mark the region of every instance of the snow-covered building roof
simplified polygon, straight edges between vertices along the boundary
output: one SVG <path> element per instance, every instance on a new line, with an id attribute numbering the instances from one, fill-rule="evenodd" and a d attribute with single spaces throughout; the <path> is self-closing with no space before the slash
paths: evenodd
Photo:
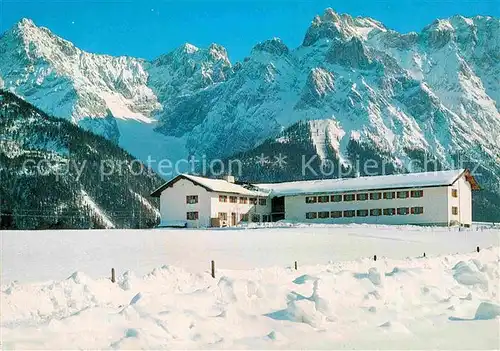
<path id="1" fill-rule="evenodd" d="M 241 185 L 233 183 L 223 179 L 215 179 L 198 176 L 191 175 L 187 174 L 180 174 L 161 186 L 157 189 L 150 195 L 153 197 L 159 197 L 162 191 L 171 186 L 181 179 L 186 179 L 204 188 L 208 191 L 215 192 L 236 194 L 252 196 L 266 196 L 269 194 L 265 190 L 261 190 L 257 189 L 256 190 L 250 189 Z"/>
<path id="2" fill-rule="evenodd" d="M 479 188 L 474 178 L 464 169 L 458 170 L 427 172 L 378 176 L 369 176 L 353 178 L 323 179 L 321 180 L 299 181 L 279 183 L 255 184 L 256 187 L 269 192 L 272 197 L 337 192 L 347 192 L 365 190 L 403 189 L 442 186 L 447 186 L 451 185 L 465 173 L 474 190 Z"/>
<path id="3" fill-rule="evenodd" d="M 164 184 L 153 192 L 150 196 L 159 197 L 162 191 L 171 186 L 181 179 L 186 179 L 204 188 L 208 191 L 253 196 L 269 196 L 273 197 L 338 192 L 344 192 L 378 190 L 420 188 L 425 187 L 448 186 L 454 184 L 464 173 L 473 190 L 479 189 L 479 185 L 467 169 L 460 169 L 458 170 L 442 171 L 400 174 L 380 176 L 369 176 L 353 178 L 347 178 L 327 179 L 304 181 L 298 181 L 278 183 L 250 184 L 245 186 L 233 183 L 223 179 L 215 179 L 185 174 L 181 174 Z"/>

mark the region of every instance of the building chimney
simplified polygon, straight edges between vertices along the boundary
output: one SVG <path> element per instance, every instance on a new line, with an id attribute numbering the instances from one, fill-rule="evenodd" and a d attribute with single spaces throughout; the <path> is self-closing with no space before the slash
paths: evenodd
<path id="1" fill-rule="evenodd" d="M 235 180 L 234 176 L 230 175 L 225 175 L 224 177 L 223 175 L 223 180 L 224 180 L 230 183 L 234 183 L 235 181 Z"/>

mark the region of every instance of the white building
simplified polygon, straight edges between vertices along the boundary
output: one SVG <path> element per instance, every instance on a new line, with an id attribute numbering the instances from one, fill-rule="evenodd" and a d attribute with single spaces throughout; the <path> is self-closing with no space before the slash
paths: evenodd
<path id="1" fill-rule="evenodd" d="M 479 189 L 477 182 L 467 169 L 449 171 L 417 173 L 395 175 L 262 184 L 235 185 L 230 179 L 218 180 L 181 174 L 165 184 L 154 192 L 152 196 L 160 197 L 160 209 L 163 226 L 178 225 L 193 227 L 206 227 L 214 225 L 235 225 L 242 221 L 274 221 L 282 219 L 297 222 L 342 223 L 408 224 L 433 225 L 459 225 L 470 226 L 472 222 L 472 191 Z M 221 224 L 211 218 L 221 218 Z"/>
<path id="2" fill-rule="evenodd" d="M 268 194 L 261 191 L 253 190 L 234 183 L 234 178 L 230 177 L 223 179 L 212 179 L 185 174 L 181 174 L 169 181 L 153 192 L 151 196 L 160 198 L 161 226 L 182 226 L 193 227 L 232 226 L 242 222 L 253 222 L 270 221 L 271 206 Z"/>

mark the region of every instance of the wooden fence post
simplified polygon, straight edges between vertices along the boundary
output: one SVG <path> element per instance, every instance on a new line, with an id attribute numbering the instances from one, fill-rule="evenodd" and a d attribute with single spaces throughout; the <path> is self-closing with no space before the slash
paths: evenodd
<path id="1" fill-rule="evenodd" d="M 213 259 L 211 262 L 211 274 L 212 278 L 215 278 L 215 262 Z"/>
<path id="2" fill-rule="evenodd" d="M 374 255 L 374 258 L 373 258 L 375 262 L 377 259 L 377 255 Z"/>
<path id="3" fill-rule="evenodd" d="M 298 268 L 298 264 L 296 260 L 294 263 L 294 267 L 296 271 Z"/>
<path id="4" fill-rule="evenodd" d="M 113 267 L 111 270 L 111 282 L 114 283 L 116 282 L 115 275 L 115 270 Z"/>
<path id="5" fill-rule="evenodd" d="M 479 254 L 480 250 L 480 249 L 478 245 L 476 249 Z"/>

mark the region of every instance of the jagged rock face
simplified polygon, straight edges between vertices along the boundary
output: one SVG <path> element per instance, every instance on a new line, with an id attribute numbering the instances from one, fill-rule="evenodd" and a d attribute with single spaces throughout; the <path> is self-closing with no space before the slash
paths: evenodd
<path id="1" fill-rule="evenodd" d="M 320 40 L 332 40 L 334 39 L 345 40 L 355 36 L 366 38 L 369 33 L 375 29 L 377 31 L 386 31 L 386 29 L 382 23 L 369 18 L 363 18 L 359 17 L 355 18 L 345 14 L 341 15 L 335 13 L 331 8 L 327 8 L 322 16 L 316 16 L 310 26 L 303 41 L 303 46 L 312 46 Z"/>
<path id="2" fill-rule="evenodd" d="M 262 51 L 267 52 L 271 54 L 279 56 L 288 54 L 289 52 L 289 48 L 278 38 L 273 38 L 273 39 L 265 41 L 256 45 L 253 50 L 258 51 Z"/>
<path id="3" fill-rule="evenodd" d="M 180 137 L 204 120 L 208 104 L 207 94 L 202 93 L 204 89 L 210 86 L 227 80 L 234 73 L 225 48 L 214 43 L 207 49 L 200 49 L 190 44 L 186 44 L 168 54 L 164 55 L 153 61 L 149 68 L 149 85 L 153 90 L 163 106 L 162 110 L 155 113 L 155 117 L 165 121 L 157 130 L 166 134 Z M 184 104 L 185 96 L 191 96 L 194 92 L 200 92 L 200 95 L 189 101 L 189 105 Z"/>
<path id="4" fill-rule="evenodd" d="M 231 64 L 228 58 L 225 48 L 217 44 L 213 44 L 207 49 L 200 49 L 190 44 L 186 44 L 181 47 L 168 54 L 164 55 L 153 61 L 149 68 L 149 84 L 153 89 L 162 102 L 169 101 L 169 99 L 175 98 L 179 95 L 188 94 L 206 87 L 213 84 L 225 81 L 232 73 Z"/>
<path id="5" fill-rule="evenodd" d="M 327 55 L 327 61 L 333 64 L 337 64 L 345 67 L 349 67 L 355 69 L 369 69 L 372 62 L 368 56 L 366 49 L 359 38 L 353 37 L 348 41 L 334 40 Z"/>
<path id="6" fill-rule="evenodd" d="M 331 148 L 339 159 L 346 159 L 353 149 L 351 140 L 390 156 L 396 166 L 409 162 L 409 152 L 429 151 L 445 165 L 450 165 L 451 155 L 459 151 L 478 156 L 478 160 L 497 163 L 500 152 L 500 115 L 497 107 L 500 102 L 500 20 L 489 17 L 466 18 L 459 16 L 434 22 L 419 33 L 400 34 L 369 18 L 356 18 L 327 9 L 323 15 L 315 17 L 299 48 L 290 49 L 276 38 L 257 44 L 245 60 L 232 65 L 224 48 L 215 44 L 204 50 L 187 44 L 151 62 L 130 58 L 88 54 L 28 21 L 23 21 L 0 39 L 0 77 L 5 87 L 52 114 L 77 120 L 87 117 L 107 116 L 108 108 L 115 117 L 157 120 L 156 132 L 182 140 L 188 153 L 217 158 L 252 149 L 289 126 L 304 120 L 325 121 L 338 137 L 312 140 L 319 155 L 328 155 L 324 147 Z M 106 123 L 101 134 L 114 138 L 121 138 L 110 123 Z M 86 128 L 100 130 L 93 123 L 82 123 Z"/>
<path id="7" fill-rule="evenodd" d="M 306 108 L 314 105 L 319 106 L 324 97 L 326 97 L 330 92 L 334 91 L 334 83 L 335 77 L 332 73 L 322 68 L 318 67 L 311 70 L 308 76 L 306 86 L 304 87 L 303 94 L 301 98 L 296 107 L 298 109 L 302 108 Z"/>

